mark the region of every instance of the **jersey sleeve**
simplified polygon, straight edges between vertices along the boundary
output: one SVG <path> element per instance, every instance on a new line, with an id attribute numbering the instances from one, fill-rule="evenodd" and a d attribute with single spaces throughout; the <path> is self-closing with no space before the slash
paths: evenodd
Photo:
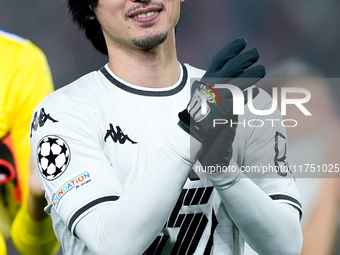
<path id="1" fill-rule="evenodd" d="M 284 123 L 280 111 L 275 107 L 275 111 L 267 115 L 257 114 L 252 113 L 249 109 L 249 101 L 246 110 L 245 115 L 240 118 L 238 129 L 242 129 L 241 133 L 242 139 L 246 141 L 243 149 L 242 157 L 238 158 L 240 167 L 244 174 L 252 180 L 258 186 L 274 200 L 290 204 L 297 208 L 301 214 L 302 210 L 299 199 L 299 195 L 296 186 L 294 177 L 289 168 L 287 138 L 285 127 L 293 123 Z M 273 101 L 269 95 L 261 89 L 260 93 L 255 97 L 251 103 L 254 108 L 261 111 L 268 110 L 272 107 Z"/>
<path id="2" fill-rule="evenodd" d="M 117 200 L 122 192 L 121 184 L 103 150 L 103 145 L 104 139 L 100 134 L 98 126 L 99 122 L 89 107 L 85 102 L 73 102 L 78 100 L 69 97 L 65 100 L 53 99 L 49 98 L 48 102 L 44 102 L 37 107 L 32 118 L 30 138 L 31 136 L 31 147 L 37 174 L 42 183 L 45 190 L 48 204 L 47 211 L 50 212 L 53 207 L 68 227 L 72 231 L 77 222 L 85 215 L 95 208 L 107 202 Z M 69 107 L 68 100 L 72 101 L 76 107 Z"/>
<path id="3" fill-rule="evenodd" d="M 9 124 L 9 132 L 12 139 L 17 160 L 20 183 L 25 197 L 27 190 L 27 186 L 29 174 L 29 167 L 30 147 L 28 134 L 29 132 L 30 121 L 34 108 L 42 101 L 45 96 L 53 90 L 53 85 L 51 73 L 45 56 L 42 51 L 29 41 L 25 42 L 20 49 L 20 51 L 14 57 L 16 60 L 16 64 L 10 73 L 14 72 L 11 78 L 10 91 L 10 95 L 8 98 L 8 102 L 11 106 L 8 118 Z"/>
<path id="4" fill-rule="evenodd" d="M 3 236 L 1 230 L 0 232 L 0 255 L 5 255 L 7 254 L 7 250 L 5 240 Z"/>
<path id="5" fill-rule="evenodd" d="M 56 254 L 60 247 L 60 245 L 53 231 L 51 218 L 47 217 L 41 220 L 37 221 L 32 219 L 28 212 L 27 205 L 23 205 L 18 212 L 12 224 L 11 229 L 11 239 L 14 246 L 18 252 L 22 255 L 29 255 L 33 254 L 40 255 L 52 255 Z"/>

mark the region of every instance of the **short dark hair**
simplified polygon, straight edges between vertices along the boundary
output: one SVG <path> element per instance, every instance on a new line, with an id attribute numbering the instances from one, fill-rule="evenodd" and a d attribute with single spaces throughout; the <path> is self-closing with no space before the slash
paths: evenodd
<path id="1" fill-rule="evenodd" d="M 81 30 L 83 30 L 86 36 L 91 42 L 94 47 L 99 51 L 105 55 L 108 55 L 108 51 L 103 32 L 100 24 L 96 18 L 92 19 L 90 18 L 95 16 L 90 6 L 95 6 L 99 0 L 68 0 L 68 9 L 72 17 L 73 22 L 77 24 Z"/>

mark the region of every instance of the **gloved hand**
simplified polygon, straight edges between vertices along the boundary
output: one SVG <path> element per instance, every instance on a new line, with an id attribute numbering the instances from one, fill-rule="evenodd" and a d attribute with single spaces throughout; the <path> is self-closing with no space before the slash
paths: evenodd
<path id="1" fill-rule="evenodd" d="M 226 89 L 215 89 L 214 84 L 232 84 L 243 90 L 253 85 L 265 75 L 265 71 L 264 67 L 260 65 L 252 67 L 257 61 L 259 57 L 258 51 L 255 48 L 242 52 L 247 44 L 244 38 L 240 38 L 235 40 L 229 44 L 214 57 L 210 66 L 205 74 L 200 81 L 195 81 L 192 86 L 192 97 L 186 109 L 178 114 L 180 119 L 178 124 L 195 138 L 203 144 L 203 153 L 211 147 L 219 133 L 224 126 L 214 127 L 213 124 L 214 119 L 224 119 L 236 121 L 238 116 L 233 115 L 233 100 L 231 92 Z M 231 127 L 225 139 L 231 144 L 235 136 L 236 127 Z M 202 113 L 202 106 L 207 105 L 206 113 Z M 215 102 L 217 97 L 220 102 Z"/>
<path id="2" fill-rule="evenodd" d="M 219 165 L 221 168 L 229 166 L 230 161 L 232 156 L 233 149 L 232 145 L 236 134 L 236 130 L 238 121 L 238 115 L 230 115 L 226 118 L 229 120 L 229 123 L 224 125 L 220 125 L 220 129 L 216 133 L 209 141 L 208 146 L 204 147 L 198 159 L 203 166 L 214 166 Z M 258 95 L 259 91 L 256 86 L 253 90 L 252 95 L 253 99 Z M 244 104 L 248 103 L 248 96 L 247 91 L 244 91 Z M 232 126 L 231 123 L 231 119 L 232 121 Z"/>

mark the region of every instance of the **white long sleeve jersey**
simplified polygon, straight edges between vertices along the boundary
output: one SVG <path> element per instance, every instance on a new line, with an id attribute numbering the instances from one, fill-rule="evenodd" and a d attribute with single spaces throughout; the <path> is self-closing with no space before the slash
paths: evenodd
<path id="1" fill-rule="evenodd" d="M 33 116 L 30 133 L 32 151 L 38 175 L 46 192 L 47 206 L 45 210 L 52 218 L 55 232 L 63 247 L 64 254 L 95 254 L 83 240 L 81 236 L 91 236 L 92 233 L 78 233 L 77 225 L 95 211 L 118 202 L 140 178 L 152 162 L 158 162 L 157 154 L 168 135 L 178 122 L 178 113 L 187 107 L 190 97 L 190 80 L 201 78 L 205 72 L 185 64 L 180 64 L 181 74 L 177 83 L 170 87 L 161 89 L 141 88 L 125 82 L 113 74 L 107 66 L 82 77 L 69 85 L 50 94 L 37 107 Z M 148 243 L 138 254 L 242 254 L 244 240 L 236 225 L 234 224 L 214 187 L 207 178 L 194 178 L 195 174 L 190 174 L 176 198 L 176 203 L 167 216 L 168 220 L 161 225 L 156 235 L 148 237 L 149 231 L 131 234 L 145 237 Z M 245 114 L 239 116 L 239 123 L 233 147 L 233 161 L 260 189 L 274 200 L 292 205 L 300 210 L 300 204 L 294 181 L 290 174 L 266 173 L 254 175 L 250 167 L 273 166 L 287 162 L 286 155 L 286 132 L 280 121 L 267 121 L 263 118 L 282 119 L 278 110 L 270 116 L 255 116 L 246 107 Z M 267 109 L 271 104 L 271 97 L 261 90 L 253 102 L 255 109 Z M 134 218 L 122 218 L 118 221 L 129 221 L 131 226 L 140 220 L 139 213 L 149 212 L 141 204 L 130 209 L 135 211 Z M 127 240 L 123 238 L 118 243 L 122 246 L 134 246 L 134 238 Z M 255 120 L 261 121 L 265 124 L 260 128 L 254 128 Z M 115 248 L 106 254 L 119 254 L 120 247 Z M 117 228 L 109 230 L 123 233 L 130 230 Z M 152 201 L 161 208 L 164 201 Z M 189 134 L 185 140 L 179 142 L 190 143 Z M 182 169 L 173 169 L 173 176 Z M 157 217 L 157 210 L 149 213 Z M 159 161 L 161 174 L 163 163 Z M 139 202 L 132 199 L 131 204 Z M 145 222 L 151 226 L 154 222 Z M 103 235 L 110 235 L 104 230 Z M 126 217 L 132 214 L 125 212 Z M 154 194 L 159 191 L 155 187 Z"/>

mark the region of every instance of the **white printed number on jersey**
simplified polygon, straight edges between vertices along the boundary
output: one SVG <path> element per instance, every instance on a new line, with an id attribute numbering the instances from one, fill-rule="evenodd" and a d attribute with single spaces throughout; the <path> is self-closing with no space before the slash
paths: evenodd
<path id="1" fill-rule="evenodd" d="M 59 137 L 55 136 L 44 136 L 40 141 L 38 145 L 37 152 L 37 158 L 39 169 L 43 177 L 47 180 L 51 181 L 56 179 L 64 173 L 70 161 L 70 151 L 69 147 L 65 141 Z"/>

